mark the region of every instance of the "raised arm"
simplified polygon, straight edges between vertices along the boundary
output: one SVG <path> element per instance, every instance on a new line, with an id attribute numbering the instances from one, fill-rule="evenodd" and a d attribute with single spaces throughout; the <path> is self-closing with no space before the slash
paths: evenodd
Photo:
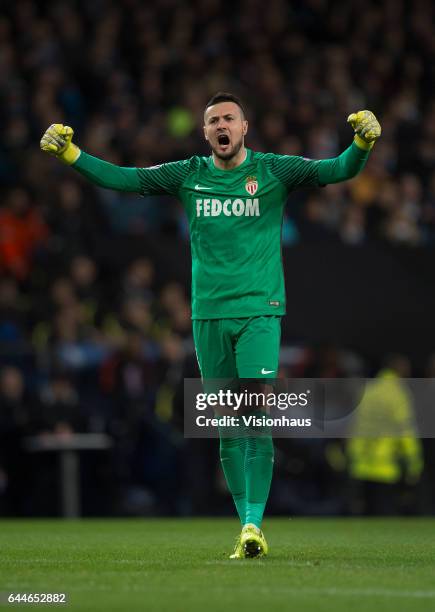
<path id="1" fill-rule="evenodd" d="M 131 168 L 121 167 L 89 155 L 79 149 L 79 147 L 72 142 L 73 132 L 71 127 L 60 124 L 52 124 L 46 131 L 41 140 L 40 145 L 42 150 L 52 155 L 67 165 L 71 166 L 83 175 L 93 183 L 101 187 L 120 191 L 141 193 L 141 186 L 136 168 Z"/>
<path id="2" fill-rule="evenodd" d="M 360 111 L 349 116 L 348 121 L 355 130 L 354 142 L 337 157 L 322 160 L 310 159 L 298 156 L 265 154 L 264 158 L 273 173 L 286 187 L 290 191 L 306 186 L 326 185 L 343 181 L 353 178 L 363 169 L 367 161 L 370 151 L 381 132 L 381 127 L 375 116 L 369 111 Z"/>
<path id="3" fill-rule="evenodd" d="M 119 191 L 140 193 L 142 192 L 137 169 L 133 167 L 121 167 L 92 156 L 82 151 L 77 160 L 73 163 L 72 167 L 92 182 L 101 187 Z"/>
<path id="4" fill-rule="evenodd" d="M 369 154 L 369 150 L 360 148 L 354 141 L 351 145 L 335 158 L 320 160 L 317 162 L 318 182 L 319 185 L 324 185 L 336 183 L 348 180 L 356 176 L 364 167 L 367 161 Z"/>
<path id="5" fill-rule="evenodd" d="M 347 122 L 353 126 L 355 133 L 354 140 L 351 146 L 338 156 L 334 158 L 322 160 L 318 161 L 318 178 L 320 186 L 344 181 L 354 177 L 364 168 L 370 151 L 381 133 L 381 127 L 374 114 L 369 111 L 365 110 L 349 115 Z"/>
<path id="6" fill-rule="evenodd" d="M 101 187 L 126 192 L 135 192 L 143 195 L 160 194 L 166 194 L 177 195 L 180 186 L 190 171 L 192 165 L 192 160 L 185 160 L 163 164 L 149 168 L 121 167 L 90 155 L 81 150 L 72 141 L 73 131 L 71 127 L 60 124 L 52 124 L 43 135 L 40 145 L 42 150 L 50 154 L 79 172 L 93 183 Z"/>

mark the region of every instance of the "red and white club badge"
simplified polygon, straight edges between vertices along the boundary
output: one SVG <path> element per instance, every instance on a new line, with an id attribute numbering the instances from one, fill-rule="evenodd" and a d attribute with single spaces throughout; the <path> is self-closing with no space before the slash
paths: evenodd
<path id="1" fill-rule="evenodd" d="M 245 187 L 247 191 L 250 195 L 254 195 L 257 192 L 258 188 L 258 182 L 255 176 L 248 176 L 246 180 L 246 184 Z"/>

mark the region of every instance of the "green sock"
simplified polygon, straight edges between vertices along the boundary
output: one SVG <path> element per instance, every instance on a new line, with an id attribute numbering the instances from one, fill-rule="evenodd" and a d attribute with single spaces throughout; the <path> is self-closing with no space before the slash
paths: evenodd
<path id="1" fill-rule="evenodd" d="M 244 467 L 245 463 L 246 438 L 239 438 L 222 436 L 220 439 L 220 457 L 222 466 L 228 487 L 231 493 L 242 525 L 246 523 L 246 496 L 245 473 Z"/>
<path id="2" fill-rule="evenodd" d="M 269 433 L 263 435 L 247 437 L 247 443 L 245 465 L 246 491 L 247 496 L 246 515 L 245 523 L 251 523 L 260 528 L 270 489 L 272 479 L 274 451 L 272 437 Z"/>

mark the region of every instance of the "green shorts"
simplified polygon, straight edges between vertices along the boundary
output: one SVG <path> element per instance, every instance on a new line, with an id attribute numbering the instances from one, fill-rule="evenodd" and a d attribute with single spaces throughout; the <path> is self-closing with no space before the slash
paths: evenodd
<path id="1" fill-rule="evenodd" d="M 278 374 L 279 354 L 281 330 L 281 316 L 256 316 L 248 318 L 226 319 L 193 320 L 193 332 L 198 361 L 201 373 L 203 379 L 233 379 L 242 378 L 259 379 L 276 378 Z"/>

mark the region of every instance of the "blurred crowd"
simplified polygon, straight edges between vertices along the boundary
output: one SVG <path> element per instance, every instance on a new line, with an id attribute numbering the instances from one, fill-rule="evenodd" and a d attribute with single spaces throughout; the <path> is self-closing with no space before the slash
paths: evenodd
<path id="1" fill-rule="evenodd" d="M 220 0 L 158 1 L 146 4 L 139 0 L 52 2 L 19 1 L 6 7 L 0 19 L 0 91 L 2 126 L 0 157 L 0 180 L 5 190 L 4 207 L 13 206 L 7 190 L 18 183 L 32 191 L 32 205 L 45 217 L 59 199 L 52 192 L 54 183 L 66 174 L 38 150 L 39 138 L 50 123 L 63 122 L 74 127 L 78 144 L 90 153 L 120 164 L 139 167 L 209 152 L 201 132 L 203 108 L 212 94 L 221 89 L 236 92 L 246 103 L 250 128 L 247 143 L 253 149 L 323 158 L 336 155 L 351 142 L 351 131 L 346 122 L 347 114 L 364 107 L 376 112 L 384 132 L 363 174 L 350 183 L 291 197 L 283 238 L 287 244 L 314 236 L 358 244 L 374 239 L 415 245 L 435 242 L 435 99 L 433 91 L 435 56 L 433 25 L 435 7 L 429 0 L 386 0 L 382 2 L 356 0 L 346 3 L 330 0 L 270 0 L 266 11 L 261 0 L 243 0 L 236 4 Z M 118 231 L 133 232 L 160 231 L 186 235 L 182 213 L 172 200 L 127 198 L 92 190 L 92 197 L 101 204 L 108 223 Z M 81 208 L 87 208 L 85 188 L 79 182 L 75 196 Z M 122 199 L 123 215 L 118 211 Z"/>
<path id="2" fill-rule="evenodd" d="M 0 511 L 21 514 L 54 513 L 55 463 L 37 471 L 33 485 L 47 494 L 24 497 L 22 484 L 36 463 L 16 451 L 23 436 L 107 431 L 116 442 L 94 482 L 106 482 L 104 494 L 90 494 L 88 513 L 186 513 L 231 508 L 220 474 L 214 442 L 182 439 L 182 382 L 184 376 L 197 376 L 187 290 L 167 273 L 163 282 L 157 260 L 125 254 L 116 270 L 99 257 L 98 241 L 119 234 L 188 241 L 186 220 L 173 198 L 126 196 L 98 189 L 38 150 L 41 135 L 51 123 L 60 122 L 73 126 L 77 143 L 88 152 L 121 165 L 142 166 L 209 153 L 201 133 L 203 106 L 216 90 L 234 91 L 246 104 L 250 126 L 247 143 L 252 149 L 319 158 L 335 156 L 351 142 L 352 134 L 346 120 L 348 113 L 367 107 L 376 113 L 384 130 L 364 172 L 350 183 L 292 194 L 283 225 L 283 242 L 330 240 L 357 246 L 371 241 L 416 246 L 435 243 L 435 39 L 433 35 L 434 3 L 427 1 L 386 0 L 380 4 L 373 1 L 283 0 L 242 0 L 236 4 L 220 0 L 157 0 L 149 4 L 136 0 L 19 1 L 3 8 L 0 20 L 0 123 Z M 308 500 L 293 512 L 346 512 L 339 455 L 323 443 L 299 444 L 281 444 L 282 489 L 277 474 L 275 511 L 299 498 Z M 330 377 L 354 373 L 357 359 L 332 350 L 320 353 L 306 348 L 287 360 L 284 347 L 283 374 Z M 286 496 L 289 472 L 304 490 Z M 368 374 L 362 362 L 355 373 Z M 53 476 L 41 483 L 41 472 Z M 330 504 L 318 505 L 322 495 Z"/>

